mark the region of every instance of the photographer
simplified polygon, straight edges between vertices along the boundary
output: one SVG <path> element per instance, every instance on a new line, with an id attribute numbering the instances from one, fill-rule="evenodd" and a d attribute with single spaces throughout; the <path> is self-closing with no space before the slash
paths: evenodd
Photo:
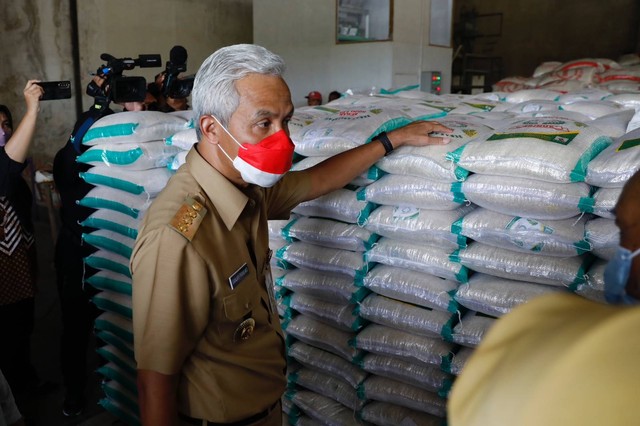
<path id="1" fill-rule="evenodd" d="M 61 226 L 56 243 L 54 257 L 57 284 L 61 307 L 63 329 L 61 339 L 60 355 L 65 394 L 63 405 L 63 415 L 71 417 L 81 414 L 86 403 L 84 395 L 87 382 L 87 348 L 94 321 L 99 311 L 90 299 L 97 291 L 84 283 L 85 276 L 90 276 L 95 270 L 85 270 L 83 259 L 94 251 L 91 246 L 83 244 L 81 238 L 83 232 L 89 231 L 79 224 L 91 214 L 93 210 L 79 205 L 75 202 L 81 199 L 94 187 L 80 178 L 79 173 L 88 170 L 90 166 L 77 162 L 75 158 L 85 150 L 81 143 L 84 134 L 92 124 L 103 117 L 114 113 L 105 102 L 96 102 L 91 108 L 80 116 L 67 142 L 57 153 L 54 159 L 53 174 L 56 187 L 60 195 L 61 203 L 60 215 L 61 219 Z M 100 88 L 104 87 L 106 80 L 96 75 L 91 81 Z"/>

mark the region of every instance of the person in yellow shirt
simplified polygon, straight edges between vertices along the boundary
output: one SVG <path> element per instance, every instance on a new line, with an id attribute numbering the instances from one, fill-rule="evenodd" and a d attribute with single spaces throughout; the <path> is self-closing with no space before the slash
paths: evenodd
<path id="1" fill-rule="evenodd" d="M 448 405 L 448 418 L 451 426 L 483 426 L 624 425 L 640 425 L 640 406 L 637 400 L 640 389 L 640 227 L 640 171 L 626 183 L 616 206 L 616 222 L 621 231 L 620 246 L 615 257 L 608 264 L 605 273 L 605 292 L 609 305 L 595 302 L 570 294 L 555 294 L 541 297 L 517 308 L 499 320 L 476 350 L 453 386 Z"/>

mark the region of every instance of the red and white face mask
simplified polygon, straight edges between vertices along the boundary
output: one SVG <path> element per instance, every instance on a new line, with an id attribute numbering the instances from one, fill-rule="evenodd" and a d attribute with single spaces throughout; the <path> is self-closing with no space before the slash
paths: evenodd
<path id="1" fill-rule="evenodd" d="M 219 122 L 217 118 L 212 116 L 231 138 L 240 147 L 237 157 L 233 160 L 218 143 L 218 146 L 226 157 L 231 161 L 235 169 L 239 171 L 243 180 L 248 183 L 257 185 L 263 187 L 270 187 L 276 184 L 291 167 L 294 151 L 294 144 L 284 130 L 280 130 L 265 138 L 256 144 L 245 143 L 241 143 Z"/>

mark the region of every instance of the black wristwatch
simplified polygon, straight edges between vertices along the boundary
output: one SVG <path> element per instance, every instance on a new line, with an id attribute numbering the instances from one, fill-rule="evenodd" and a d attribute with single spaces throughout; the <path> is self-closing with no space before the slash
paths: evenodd
<path id="1" fill-rule="evenodd" d="M 374 139 L 380 141 L 383 146 L 385 150 L 385 156 L 389 155 L 394 149 L 392 144 L 388 137 L 386 132 L 381 132 L 381 133 L 377 135 Z"/>

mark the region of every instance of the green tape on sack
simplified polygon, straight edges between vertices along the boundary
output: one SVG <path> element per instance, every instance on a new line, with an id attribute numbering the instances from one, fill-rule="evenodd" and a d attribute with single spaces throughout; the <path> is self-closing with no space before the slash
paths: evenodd
<path id="1" fill-rule="evenodd" d="M 361 227 L 365 225 L 373 210 L 375 210 L 378 206 L 378 205 L 374 203 L 368 202 L 364 208 L 359 212 L 357 220 L 357 224 Z"/>
<path id="2" fill-rule="evenodd" d="M 76 202 L 77 204 L 85 207 L 96 209 L 106 209 L 120 212 L 129 216 L 137 219 L 139 217 L 140 211 L 136 209 L 129 207 L 121 203 L 110 200 L 101 199 L 92 197 L 86 197 Z"/>
<path id="3" fill-rule="evenodd" d="M 126 424 L 132 426 L 139 426 L 142 424 L 137 417 L 135 417 L 129 412 L 124 410 L 112 400 L 108 398 L 103 398 L 97 403 L 101 406 L 107 411 L 122 421 Z"/>
<path id="4" fill-rule="evenodd" d="M 458 166 L 456 166 L 454 170 L 454 175 L 456 180 L 459 181 L 464 181 L 469 176 L 470 172 L 467 170 Z"/>
<path id="5" fill-rule="evenodd" d="M 80 224 L 83 226 L 99 229 L 109 230 L 117 233 L 124 236 L 131 238 L 135 240 L 137 238 L 138 232 L 137 230 L 115 222 L 104 219 L 96 218 L 89 217 Z"/>
<path id="6" fill-rule="evenodd" d="M 366 250 L 370 250 L 375 244 L 379 239 L 380 237 L 378 234 L 372 233 L 370 237 L 366 240 L 368 241 L 364 241 L 364 246 Z"/>
<path id="7" fill-rule="evenodd" d="M 466 202 L 467 201 L 462 188 L 462 182 L 453 182 L 450 188 L 450 191 L 453 195 L 453 201 L 461 204 Z"/>
<path id="8" fill-rule="evenodd" d="M 138 159 L 144 155 L 143 149 L 139 147 L 128 151 L 113 151 L 94 149 L 88 150 L 76 158 L 76 162 L 87 163 L 95 163 L 99 162 L 101 163 L 124 166 L 135 163 Z"/>
<path id="9" fill-rule="evenodd" d="M 453 223 L 451 227 L 451 231 L 453 234 L 460 235 L 462 231 L 462 226 L 464 218 L 465 217 L 461 217 Z"/>
<path id="10" fill-rule="evenodd" d="M 133 359 L 134 357 L 134 353 L 133 349 L 122 340 L 112 333 L 107 331 L 100 330 L 95 334 L 99 339 L 113 346 L 122 352 L 129 357 Z"/>
<path id="11" fill-rule="evenodd" d="M 396 94 L 405 91 L 417 90 L 421 86 L 417 85 L 407 85 L 409 86 L 404 86 L 404 87 L 393 90 L 382 89 L 380 90 L 380 94 L 387 94 L 391 95 L 392 94 Z"/>
<path id="12" fill-rule="evenodd" d="M 86 133 L 82 140 L 83 144 L 87 145 L 91 141 L 95 139 L 104 138 L 132 135 L 135 131 L 139 125 L 139 123 L 122 123 L 118 124 L 94 128 L 90 128 Z"/>
<path id="13" fill-rule="evenodd" d="M 457 235 L 456 240 L 457 243 L 459 248 L 463 248 L 461 249 L 467 248 L 468 244 L 468 238 L 462 235 Z"/>
<path id="14" fill-rule="evenodd" d="M 584 256 L 581 264 L 577 272 L 573 282 L 568 286 L 570 291 L 575 292 L 579 286 L 586 283 L 586 272 L 595 260 L 595 256 L 587 252 Z"/>
<path id="15" fill-rule="evenodd" d="M 442 385 L 438 391 L 437 394 L 442 398 L 447 398 L 450 392 L 453 385 L 454 380 L 452 379 L 447 379 L 443 380 Z"/>
<path id="16" fill-rule="evenodd" d="M 441 331 L 440 329 L 440 334 L 446 342 L 454 343 L 453 342 L 453 331 L 454 323 L 457 318 L 457 316 L 456 315 L 452 315 L 447 322 L 443 325 Z"/>
<path id="17" fill-rule="evenodd" d="M 449 259 L 451 262 L 460 263 L 460 259 L 459 254 L 460 254 L 460 250 L 455 250 L 449 255 Z"/>
<path id="18" fill-rule="evenodd" d="M 104 249 L 118 254 L 126 258 L 130 258 L 132 253 L 132 249 L 128 246 L 107 237 L 88 234 L 82 234 L 82 240 L 87 243 L 95 247 Z"/>
<path id="19" fill-rule="evenodd" d="M 83 172 L 79 175 L 86 182 L 93 185 L 100 186 L 100 185 L 122 190 L 136 195 L 142 194 L 144 191 L 144 187 L 125 180 L 107 176 L 100 175 L 88 172 Z"/>
<path id="20" fill-rule="evenodd" d="M 356 389 L 356 394 L 358 398 L 359 399 L 363 401 L 367 401 L 366 392 L 363 384 L 358 384 L 357 388 Z"/>
<path id="21" fill-rule="evenodd" d="M 464 145 L 451 152 L 446 153 L 445 155 L 445 159 L 451 161 L 455 164 L 458 164 L 461 158 L 462 152 L 463 152 L 466 145 Z"/>
<path id="22" fill-rule="evenodd" d="M 352 303 L 357 303 L 361 302 L 364 298 L 370 294 L 371 292 L 368 288 L 364 287 L 362 281 L 356 281 L 355 285 L 360 288 L 351 294 L 350 301 Z"/>
<path id="23" fill-rule="evenodd" d="M 99 309 L 103 311 L 116 313 L 128 319 L 132 319 L 132 309 L 107 298 L 100 297 L 100 292 L 98 295 L 94 296 L 91 300 Z"/>
<path id="24" fill-rule="evenodd" d="M 450 299 L 447 307 L 447 311 L 456 314 L 459 312 L 459 305 L 455 298 L 455 295 L 457 291 L 457 289 L 455 289 L 448 292 L 447 293 L 450 297 Z"/>
<path id="25" fill-rule="evenodd" d="M 452 356 L 453 355 L 449 354 L 441 357 L 440 367 L 441 371 L 451 374 L 451 370 Z"/>
<path id="26" fill-rule="evenodd" d="M 281 235 L 286 241 L 290 242 L 290 243 L 295 241 L 295 239 L 294 238 L 290 236 L 290 230 L 293 225 L 299 220 L 299 218 L 295 218 L 284 226 L 281 230 Z"/>
<path id="27" fill-rule="evenodd" d="M 113 363 L 124 370 L 129 374 L 130 374 L 134 377 L 137 373 L 135 366 L 133 366 L 128 362 L 119 357 L 111 351 L 104 347 L 96 348 L 96 352 L 100 355 L 105 359 Z"/>
<path id="28" fill-rule="evenodd" d="M 130 296 L 132 295 L 132 288 L 131 284 L 102 276 L 97 275 L 93 275 L 84 281 L 91 285 L 95 288 L 99 290 L 107 290 Z"/>
<path id="29" fill-rule="evenodd" d="M 381 170 L 381 169 L 374 165 L 368 169 L 367 174 L 367 178 L 373 180 L 377 180 L 385 174 L 385 172 Z"/>
<path id="30" fill-rule="evenodd" d="M 131 278 L 131 274 L 128 266 L 122 264 L 111 260 L 99 257 L 89 256 L 84 259 L 85 264 L 92 267 L 96 269 L 104 269 L 120 273 L 130 278 Z"/>
<path id="31" fill-rule="evenodd" d="M 122 403 L 127 408 L 133 412 L 138 412 L 138 406 L 137 401 L 132 400 L 130 396 L 118 390 L 111 386 L 109 382 L 107 382 L 102 384 L 102 389 L 108 397 L 114 400 Z"/>
<path id="32" fill-rule="evenodd" d="M 588 213 L 593 213 L 594 211 L 595 203 L 595 199 L 594 199 L 590 197 L 581 197 L 578 203 L 578 207 L 581 212 Z"/>
<path id="33" fill-rule="evenodd" d="M 574 244 L 574 248 L 575 246 L 578 255 L 581 255 L 590 252 L 592 248 L 591 244 L 587 241 L 583 239 L 575 243 Z"/>
<path id="34" fill-rule="evenodd" d="M 455 276 L 458 282 L 463 283 L 467 283 L 468 281 L 468 268 L 465 266 L 461 266 L 461 267 L 460 271 L 455 274 Z"/>
<path id="35" fill-rule="evenodd" d="M 356 199 L 359 201 L 366 201 L 366 188 L 362 188 L 356 192 Z"/>

